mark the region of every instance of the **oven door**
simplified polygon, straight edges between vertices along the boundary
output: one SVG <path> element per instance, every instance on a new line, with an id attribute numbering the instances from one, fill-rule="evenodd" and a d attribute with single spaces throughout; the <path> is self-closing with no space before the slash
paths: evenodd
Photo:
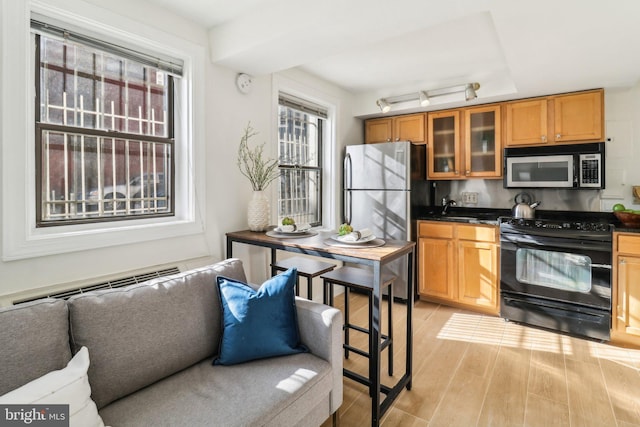
<path id="1" fill-rule="evenodd" d="M 611 306 L 611 241 L 574 240 L 558 237 L 501 233 L 501 292 L 530 296 L 561 302 L 576 304 L 599 309 L 610 310 Z"/>

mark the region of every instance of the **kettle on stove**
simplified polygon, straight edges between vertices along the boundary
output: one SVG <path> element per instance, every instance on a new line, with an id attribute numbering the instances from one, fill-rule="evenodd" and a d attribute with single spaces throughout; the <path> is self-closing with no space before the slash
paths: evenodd
<path id="1" fill-rule="evenodd" d="M 515 204 L 512 209 L 512 216 L 515 218 L 520 219 L 518 218 L 530 219 L 535 217 L 535 208 L 542 203 L 538 201 L 531 203 L 532 197 L 530 194 L 525 192 L 521 192 L 516 195 L 514 199 Z"/>

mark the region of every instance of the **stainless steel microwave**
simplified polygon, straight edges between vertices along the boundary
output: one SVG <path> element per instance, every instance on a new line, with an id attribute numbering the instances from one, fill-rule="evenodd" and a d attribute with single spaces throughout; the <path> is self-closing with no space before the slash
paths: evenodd
<path id="1" fill-rule="evenodd" d="M 585 189 L 605 189 L 605 144 L 601 143 L 595 143 L 538 147 L 504 148 L 504 170 L 503 179 L 505 188 L 562 188 Z"/>

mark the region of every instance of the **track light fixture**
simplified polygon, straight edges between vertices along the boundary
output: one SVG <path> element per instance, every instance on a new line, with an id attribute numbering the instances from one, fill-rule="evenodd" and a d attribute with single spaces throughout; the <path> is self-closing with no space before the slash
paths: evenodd
<path id="1" fill-rule="evenodd" d="M 475 86 L 477 85 L 479 89 L 479 84 L 475 83 L 476 84 L 469 83 L 471 84 L 467 84 L 465 91 L 465 97 L 466 101 L 469 101 L 477 98 L 476 88 Z"/>
<path id="2" fill-rule="evenodd" d="M 378 99 L 376 103 L 383 113 L 388 113 L 391 109 L 391 104 L 399 103 L 416 100 L 419 100 L 420 106 L 425 107 L 430 104 L 430 99 L 434 97 L 447 95 L 457 93 L 464 93 L 466 102 L 477 98 L 477 94 L 476 91 L 480 88 L 480 84 L 476 82 L 454 86 L 435 89 L 427 91 L 420 91 L 416 93 L 413 93 Z"/>
<path id="3" fill-rule="evenodd" d="M 429 97 L 427 93 L 424 91 L 420 91 L 419 94 L 419 101 L 421 106 L 424 107 L 428 106 L 430 103 Z"/>
<path id="4" fill-rule="evenodd" d="M 378 99 L 376 102 L 376 103 L 383 113 L 387 113 L 388 112 L 391 110 L 391 105 L 384 99 Z"/>

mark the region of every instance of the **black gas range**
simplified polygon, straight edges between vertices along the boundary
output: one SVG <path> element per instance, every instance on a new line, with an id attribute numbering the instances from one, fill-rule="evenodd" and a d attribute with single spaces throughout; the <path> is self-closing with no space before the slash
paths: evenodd
<path id="1" fill-rule="evenodd" d="M 501 249 L 501 317 L 518 322 L 583 337 L 599 340 L 609 340 L 611 317 L 611 276 L 613 215 L 605 213 L 586 213 L 561 212 L 547 214 L 531 219 L 522 219 L 507 217 L 499 217 Z"/>
<path id="2" fill-rule="evenodd" d="M 516 218 L 508 216 L 502 216 L 498 218 L 498 222 L 502 228 L 506 229 L 523 230 L 531 229 L 546 230 L 553 230 L 587 232 L 612 232 L 616 225 L 620 225 L 617 219 L 612 213 L 601 212 L 547 211 L 542 211 L 542 213 L 537 213 L 535 218 Z"/>

